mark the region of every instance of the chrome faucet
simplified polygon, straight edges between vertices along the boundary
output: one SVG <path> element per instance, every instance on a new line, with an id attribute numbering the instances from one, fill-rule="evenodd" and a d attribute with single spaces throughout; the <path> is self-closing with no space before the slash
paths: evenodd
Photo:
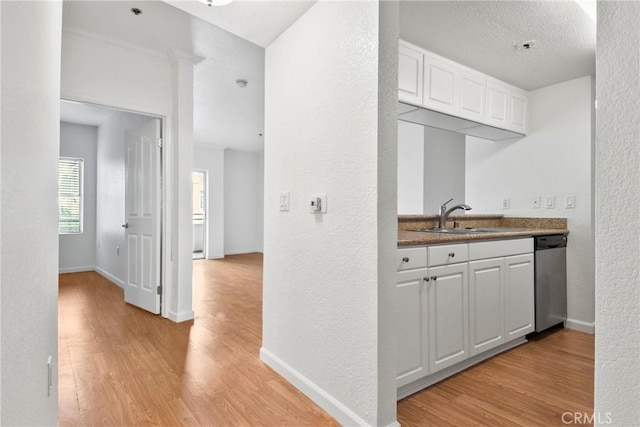
<path id="1" fill-rule="evenodd" d="M 440 206 L 440 210 L 438 219 L 439 223 L 438 224 L 438 228 L 446 228 L 446 222 L 451 213 L 456 210 L 460 209 L 467 210 L 471 210 L 472 208 L 465 204 L 459 204 L 452 207 L 447 210 L 447 204 L 453 200 L 453 197 Z"/>

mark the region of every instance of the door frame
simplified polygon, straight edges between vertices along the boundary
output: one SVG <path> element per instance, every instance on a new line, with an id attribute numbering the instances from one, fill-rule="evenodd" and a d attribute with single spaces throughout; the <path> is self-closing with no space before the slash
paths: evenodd
<path id="1" fill-rule="evenodd" d="M 102 107 L 129 113 L 141 115 L 159 119 L 161 123 L 160 127 L 162 143 L 160 150 L 161 159 L 160 164 L 160 177 L 161 199 L 159 216 L 160 224 L 160 285 L 162 290 L 161 295 L 161 308 L 160 315 L 165 318 L 169 318 L 170 297 L 173 286 L 171 279 L 172 269 L 171 246 L 172 236 L 170 227 L 172 216 L 171 208 L 173 199 L 174 176 L 171 172 L 171 165 L 173 161 L 171 133 L 171 113 L 161 111 L 143 111 L 136 107 L 116 105 L 81 97 L 72 97 L 61 95 L 60 100 L 84 104 L 91 106 Z"/>
<path id="2" fill-rule="evenodd" d="M 191 173 L 195 172 L 203 174 L 204 200 L 204 207 L 205 215 L 204 213 L 203 232 L 203 251 L 204 259 L 208 259 L 209 253 L 209 241 L 208 237 L 209 231 L 209 177 L 208 170 L 199 168 L 193 168 Z"/>

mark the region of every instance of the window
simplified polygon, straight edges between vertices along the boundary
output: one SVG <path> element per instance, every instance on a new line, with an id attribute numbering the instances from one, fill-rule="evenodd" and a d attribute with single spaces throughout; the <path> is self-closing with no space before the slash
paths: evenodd
<path id="1" fill-rule="evenodd" d="M 58 182 L 59 200 L 59 234 L 67 234 L 82 233 L 83 201 L 83 159 L 75 158 L 63 158 L 59 159 L 59 178 Z"/>

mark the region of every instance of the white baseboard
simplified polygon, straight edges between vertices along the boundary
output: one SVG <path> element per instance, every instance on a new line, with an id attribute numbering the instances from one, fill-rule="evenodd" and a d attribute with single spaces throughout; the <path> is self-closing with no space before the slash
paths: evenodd
<path id="1" fill-rule="evenodd" d="M 255 249 L 238 250 L 234 250 L 230 251 L 225 250 L 225 255 L 236 255 L 262 252 L 262 250 L 253 248 Z"/>
<path id="2" fill-rule="evenodd" d="M 311 399 L 340 423 L 345 426 L 370 426 L 365 421 L 324 390 L 287 364 L 268 350 L 263 347 L 260 350 L 260 359 L 304 394 Z M 400 427 L 397 421 L 387 427 Z"/>
<path id="3" fill-rule="evenodd" d="M 168 318 L 173 321 L 177 323 L 178 323 L 194 319 L 195 315 L 193 311 L 191 310 L 186 312 L 177 313 L 170 311 L 168 313 Z"/>
<path id="4" fill-rule="evenodd" d="M 589 323 L 574 319 L 567 319 L 565 322 L 565 326 L 566 328 L 583 332 L 590 334 L 595 334 L 595 322 Z"/>
<path id="5" fill-rule="evenodd" d="M 80 267 L 75 267 L 59 268 L 59 274 L 75 273 L 80 272 L 84 272 L 95 271 L 95 267 L 93 266 L 78 266 Z"/>
<path id="6" fill-rule="evenodd" d="M 207 259 L 220 259 L 224 258 L 224 253 L 218 253 L 220 254 L 215 254 L 209 255 L 208 254 Z"/>
<path id="7" fill-rule="evenodd" d="M 104 277 L 117 285 L 122 288 L 124 288 L 124 282 L 113 275 L 102 269 L 98 267 L 94 267 L 96 272 Z"/>

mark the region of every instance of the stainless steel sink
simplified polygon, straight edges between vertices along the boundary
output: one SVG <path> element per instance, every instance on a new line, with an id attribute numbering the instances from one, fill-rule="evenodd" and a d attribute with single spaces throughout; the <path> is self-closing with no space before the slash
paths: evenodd
<path id="1" fill-rule="evenodd" d="M 491 233 L 506 232 L 521 231 L 521 229 L 507 228 L 441 228 L 433 227 L 435 228 L 430 228 L 412 229 L 408 231 L 427 232 L 433 233 L 454 234 L 474 234 Z"/>

